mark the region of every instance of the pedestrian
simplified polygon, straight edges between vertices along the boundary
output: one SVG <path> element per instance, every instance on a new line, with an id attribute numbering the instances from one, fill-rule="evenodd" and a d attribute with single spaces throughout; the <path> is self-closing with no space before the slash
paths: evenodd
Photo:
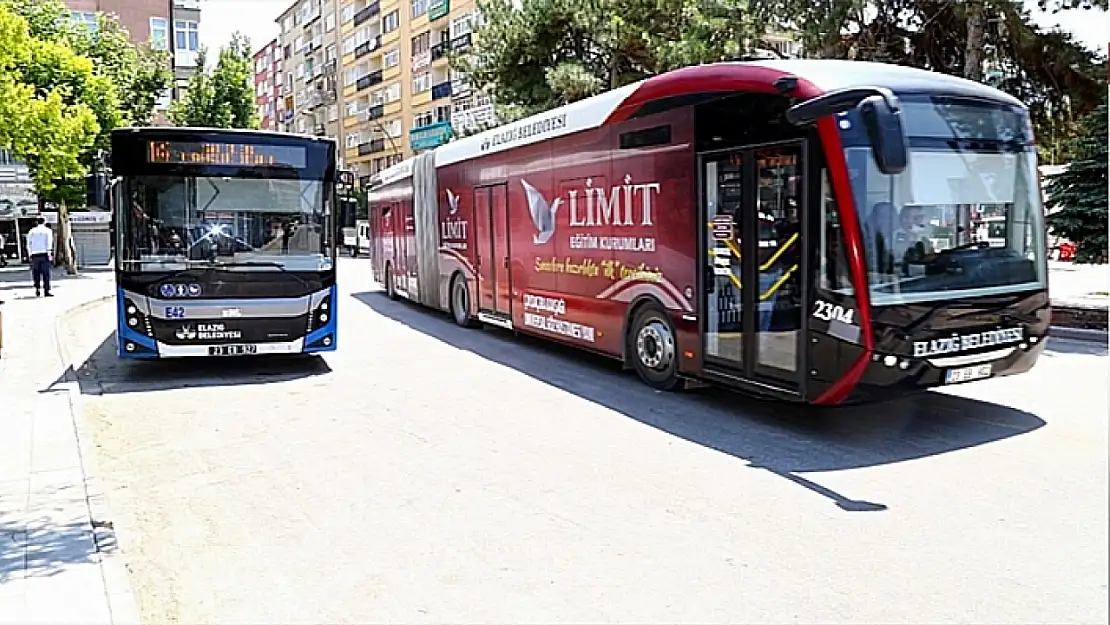
<path id="1" fill-rule="evenodd" d="M 45 223 L 45 218 L 38 217 L 38 224 L 27 233 L 27 246 L 30 259 L 32 275 L 36 297 L 40 295 L 40 282 L 42 287 L 42 293 L 47 297 L 52 297 L 51 288 L 51 279 L 53 248 L 53 232 Z"/>

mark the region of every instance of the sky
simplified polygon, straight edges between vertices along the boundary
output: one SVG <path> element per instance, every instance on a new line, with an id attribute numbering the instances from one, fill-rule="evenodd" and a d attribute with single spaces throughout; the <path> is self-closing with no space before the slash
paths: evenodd
<path id="1" fill-rule="evenodd" d="M 283 11 L 292 4 L 294 0 L 200 0 L 201 10 L 200 42 L 214 52 L 208 56 L 211 63 L 216 57 L 215 51 L 230 40 L 232 33 L 238 30 L 249 37 L 253 48 L 257 49 L 278 35 L 279 29 L 274 20 Z M 1107 12 L 1102 11 L 1088 11 L 1074 10 L 1053 15 L 1038 11 L 1035 0 L 1024 0 L 1028 8 L 1033 12 L 1035 21 L 1042 27 L 1058 26 L 1075 34 L 1077 39 L 1093 49 L 1106 53 L 1110 35 Z"/>

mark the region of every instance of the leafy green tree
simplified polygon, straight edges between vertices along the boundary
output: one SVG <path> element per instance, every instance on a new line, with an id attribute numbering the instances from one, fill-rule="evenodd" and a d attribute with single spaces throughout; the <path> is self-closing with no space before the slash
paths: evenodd
<path id="1" fill-rule="evenodd" d="M 116 88 L 121 124 L 133 126 L 150 125 L 157 99 L 172 86 L 173 76 L 169 68 L 169 52 L 152 48 L 151 43 L 132 44 L 129 32 L 111 15 L 101 15 L 97 31 L 78 29 L 73 46 L 78 53 L 94 61 L 98 73 L 109 78 Z M 104 132 L 104 140 L 108 135 L 109 129 Z"/>
<path id="2" fill-rule="evenodd" d="M 759 28 L 740 0 L 521 0 L 486 0 L 479 3 L 484 22 L 475 31 L 476 42 L 467 56 L 452 59 L 456 67 L 466 73 L 474 86 L 488 90 L 504 108 L 498 111 L 500 119 L 511 118 L 571 102 L 684 65 L 735 58 L 758 46 Z"/>
<path id="3" fill-rule="evenodd" d="M 68 272 L 76 273 L 74 248 L 69 230 L 65 180 L 82 180 L 86 169 L 80 159 L 93 145 L 100 130 L 98 114 L 110 117 L 114 91 L 94 74 L 92 61 L 79 56 L 62 43 L 38 39 L 32 36 L 28 22 L 5 2 L 0 2 L 0 144 L 29 165 L 39 197 L 59 204 L 59 229 L 56 262 L 66 267 Z"/>
<path id="4" fill-rule="evenodd" d="M 1072 149 L 1076 157 L 1063 172 L 1049 177 L 1045 189 L 1048 196 L 1047 208 L 1060 210 L 1048 218 L 1049 225 L 1057 233 L 1076 243 L 1076 263 L 1106 263 L 1108 247 L 1108 166 L 1108 110 L 1105 92 L 1103 103 L 1080 121 L 1080 133 L 1072 142 Z"/>
<path id="5" fill-rule="evenodd" d="M 202 49 L 198 55 L 198 70 L 190 80 L 185 98 L 171 105 L 170 120 L 179 126 L 228 128 L 258 128 L 253 83 L 253 71 L 249 40 L 236 32 L 227 46 L 221 48 L 215 68 L 210 71 L 206 68 L 207 52 Z"/>

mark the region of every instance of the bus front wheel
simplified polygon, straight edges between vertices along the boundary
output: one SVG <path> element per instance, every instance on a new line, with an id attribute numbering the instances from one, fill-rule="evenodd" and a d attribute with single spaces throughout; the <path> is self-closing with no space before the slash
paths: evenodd
<path id="1" fill-rule="evenodd" d="M 673 326 L 665 313 L 656 306 L 649 305 L 640 309 L 635 316 L 628 338 L 627 356 L 640 378 L 648 385 L 659 390 L 672 391 L 681 390 L 684 385 L 678 374 L 677 341 Z"/>

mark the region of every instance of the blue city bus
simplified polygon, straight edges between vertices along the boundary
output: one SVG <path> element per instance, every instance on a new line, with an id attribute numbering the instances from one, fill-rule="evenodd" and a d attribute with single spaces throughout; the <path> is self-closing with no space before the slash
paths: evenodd
<path id="1" fill-rule="evenodd" d="M 118 355 L 122 358 L 148 358 L 310 353 L 333 351 L 337 348 L 336 263 L 337 150 L 335 139 L 258 131 L 152 127 L 116 129 L 111 134 L 110 182 L 104 184 L 113 216 L 113 240 L 117 294 Z"/>

